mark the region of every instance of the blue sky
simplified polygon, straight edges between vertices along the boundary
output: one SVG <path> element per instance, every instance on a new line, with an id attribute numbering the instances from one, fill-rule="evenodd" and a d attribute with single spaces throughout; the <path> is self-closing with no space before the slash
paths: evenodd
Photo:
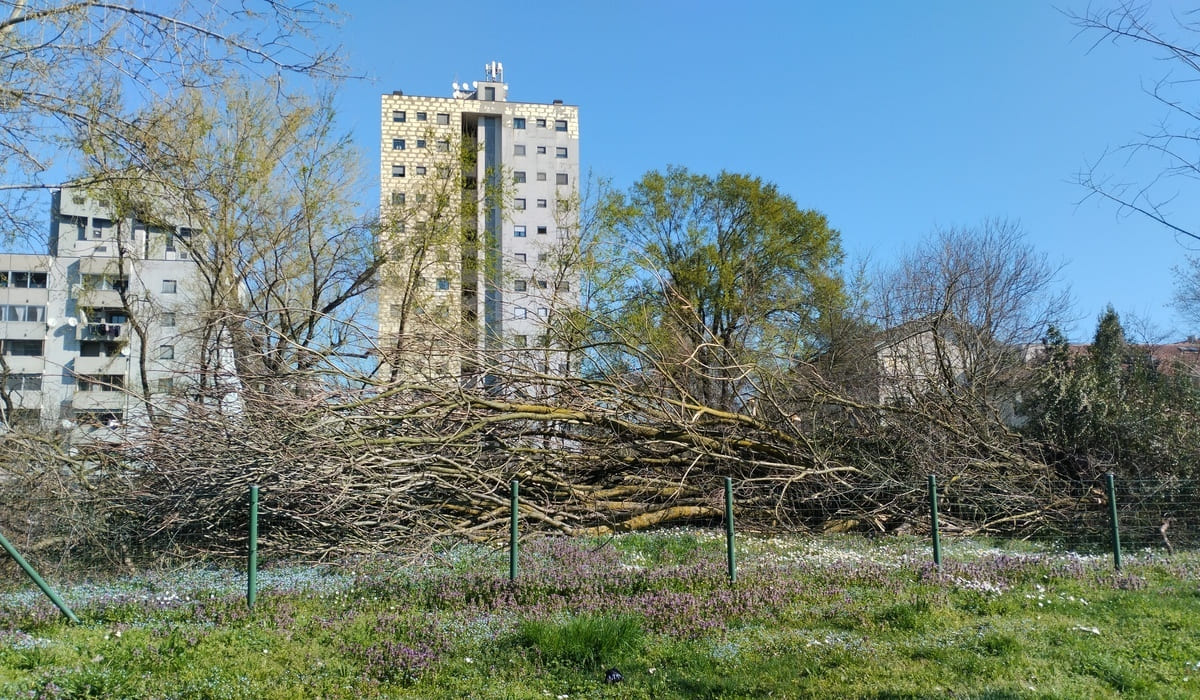
<path id="1" fill-rule="evenodd" d="M 1082 35 L 1056 7 L 1044 2 L 711 2 L 704 0 L 651 2 L 421 3 L 345 0 L 343 25 L 329 37 L 341 45 L 352 70 L 369 78 L 346 83 L 339 101 L 343 126 L 354 133 L 371 174 L 377 169 L 380 93 L 449 95 L 451 82 L 482 79 L 485 62 L 502 60 L 513 101 L 563 101 L 580 106 L 582 168 L 625 187 L 649 170 L 677 164 L 699 172 L 741 171 L 772 181 L 804 207 L 821 210 L 839 231 L 849 258 L 888 262 L 938 227 L 971 226 L 996 217 L 1019 221 L 1032 243 L 1065 267 L 1062 275 L 1077 300 L 1072 338 L 1087 339 L 1104 305 L 1150 320 L 1158 332 L 1176 338 L 1193 331 L 1167 307 L 1172 291 L 1171 269 L 1189 252 L 1189 245 L 1153 222 L 1119 215 L 1112 206 L 1089 200 L 1072 178 L 1090 162 L 1158 124 L 1165 111 L 1143 91 L 1172 67 L 1142 48 Z M 1177 216 L 1194 221 L 1198 212 L 1180 202 Z M 1066 10 L 1084 11 L 1088 5 L 1064 0 Z M 1131 181 L 1146 174 L 1126 171 L 1115 175 Z M 377 189 L 363 200 L 377 203 Z"/>

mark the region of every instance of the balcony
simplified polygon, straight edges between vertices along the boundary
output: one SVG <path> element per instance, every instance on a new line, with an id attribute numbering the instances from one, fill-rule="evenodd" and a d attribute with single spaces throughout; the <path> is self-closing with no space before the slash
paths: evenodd
<path id="1" fill-rule="evenodd" d="M 75 358 L 72 370 L 78 375 L 125 374 L 129 364 L 128 357 L 118 356 L 111 357 L 86 357 L 82 356 Z"/>
<path id="2" fill-rule="evenodd" d="M 77 391 L 72 400 L 72 408 L 83 410 L 120 410 L 125 407 L 129 397 L 125 391 L 120 390 L 105 391 L 101 390 Z"/>
<path id="3" fill-rule="evenodd" d="M 79 270 L 81 274 L 87 274 L 104 275 L 114 277 L 127 277 L 130 270 L 130 264 L 128 260 L 117 260 L 113 258 L 93 257 L 84 257 L 79 259 Z"/>
<path id="4" fill-rule="evenodd" d="M 114 341 L 124 338 L 127 331 L 127 324 L 119 323 L 96 322 L 77 325 L 76 331 L 77 339 L 81 341 L 102 340 Z"/>
<path id="5" fill-rule="evenodd" d="M 81 286 L 77 286 L 74 290 L 78 303 L 82 306 L 96 308 L 123 308 L 123 304 L 120 295 L 117 291 L 109 289 L 91 289 Z"/>

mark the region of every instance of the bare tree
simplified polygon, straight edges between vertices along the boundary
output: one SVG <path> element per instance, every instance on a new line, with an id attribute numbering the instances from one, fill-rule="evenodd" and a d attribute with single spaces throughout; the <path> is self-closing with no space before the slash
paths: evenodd
<path id="1" fill-rule="evenodd" d="M 144 123 L 137 117 L 146 106 L 178 96 L 181 91 L 219 86 L 230 74 L 247 73 L 263 78 L 285 74 L 327 75 L 341 71 L 335 52 L 321 47 L 312 31 L 330 20 L 330 7 L 324 3 L 269 0 L 233 3 L 192 0 L 167 0 L 151 4 L 121 0 L 0 0 L 0 193 L 0 216 L 13 226 L 22 225 L 40 233 L 36 215 L 45 211 L 43 197 L 28 198 L 37 206 L 32 215 L 25 208 L 27 194 L 58 185 L 76 165 L 67 146 L 82 132 L 94 141 L 107 141 L 112 149 L 126 149 L 128 161 L 141 162 Z"/>
<path id="2" fill-rule="evenodd" d="M 883 340 L 895 351 L 903 348 L 894 344 L 900 336 L 918 339 L 919 352 L 903 353 L 897 361 L 907 365 L 901 369 L 926 377 L 942 395 L 963 397 L 982 405 L 1007 397 L 1014 370 L 1023 365 L 1023 349 L 1041 338 L 1050 324 L 1062 325 L 1070 310 L 1069 294 L 1058 282 L 1059 267 L 1028 243 L 1017 224 L 1005 220 L 990 220 L 976 228 L 939 230 L 882 275 L 875 287 L 874 316 L 889 336 Z M 927 383 L 911 384 L 912 391 L 925 392 Z"/>
<path id="3" fill-rule="evenodd" d="M 1193 201 L 1200 181 L 1200 116 L 1190 93 L 1200 75 L 1200 23 L 1195 10 L 1167 14 L 1152 3 L 1124 0 L 1112 6 L 1090 7 L 1085 13 L 1068 15 L 1084 33 L 1096 36 L 1096 43 L 1104 41 L 1147 49 L 1167 62 L 1170 71 L 1147 89 L 1148 94 L 1164 108 L 1164 117 L 1153 130 L 1142 133 L 1133 141 L 1103 154 L 1079 173 L 1076 180 L 1093 196 L 1112 202 L 1120 212 L 1143 216 L 1188 239 L 1200 240 L 1200 229 L 1186 222 L 1176 208 L 1176 203 Z M 1145 166 L 1152 174 L 1145 180 L 1128 180 L 1120 172 L 1137 172 Z"/>

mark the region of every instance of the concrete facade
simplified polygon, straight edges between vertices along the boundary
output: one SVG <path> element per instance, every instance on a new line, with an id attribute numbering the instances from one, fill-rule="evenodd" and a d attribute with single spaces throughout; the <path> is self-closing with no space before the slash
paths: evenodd
<path id="1" fill-rule="evenodd" d="M 391 258 L 383 271 L 378 303 L 380 352 L 393 366 L 424 379 L 453 378 L 466 381 L 485 376 L 497 364 L 515 363 L 528 370 L 559 375 L 570 372 L 569 358 L 555 347 L 553 330 L 557 315 L 578 305 L 579 281 L 575 256 L 578 250 L 579 150 L 578 108 L 572 105 L 510 102 L 499 64 L 488 64 L 486 80 L 456 87 L 449 98 L 384 94 L 381 100 L 381 212 L 386 223 L 382 241 Z"/>
<path id="2" fill-rule="evenodd" d="M 188 256 L 188 240 L 196 231 L 185 221 L 147 223 L 115 212 L 110 203 L 74 189 L 53 192 L 48 255 L 0 254 L 0 366 L 7 403 L 0 403 L 6 424 L 21 422 L 61 428 L 92 439 L 116 440 L 145 417 L 144 399 L 148 392 L 152 401 L 165 401 L 186 383 L 195 353 L 188 329 L 194 319 L 196 266 Z"/>

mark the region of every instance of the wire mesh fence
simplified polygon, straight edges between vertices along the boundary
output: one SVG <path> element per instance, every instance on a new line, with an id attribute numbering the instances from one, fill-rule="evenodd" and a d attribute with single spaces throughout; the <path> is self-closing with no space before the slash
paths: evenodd
<path id="1" fill-rule="evenodd" d="M 0 531 L 33 565 L 57 569 L 125 571 L 141 567 L 180 566 L 204 558 L 232 563 L 244 560 L 250 544 L 248 493 L 228 504 L 226 517 L 219 521 L 179 523 L 174 529 L 130 534 L 120 519 L 136 514 L 116 512 L 111 502 L 88 493 L 23 495 L 11 489 L 0 494 Z M 954 475 L 938 479 L 937 488 L 940 534 L 945 541 L 973 537 L 1035 541 L 1062 551 L 1108 551 L 1113 541 L 1111 509 L 1103 478 L 1062 482 L 1050 496 L 1013 497 L 1010 491 L 1001 492 L 987 480 Z M 739 528 L 739 533 L 819 537 L 855 533 L 877 536 L 899 534 L 931 537 L 931 505 L 925 481 L 897 480 L 853 492 L 796 494 L 789 509 L 800 516 L 764 527 L 762 506 L 750 485 L 733 483 L 734 519 L 753 511 L 756 524 Z M 1125 550 L 1148 550 L 1167 553 L 1200 547 L 1200 489 L 1192 480 L 1179 477 L 1116 478 L 1114 491 L 1120 541 Z M 258 503 L 258 548 L 264 558 L 299 558 L 291 544 L 297 525 L 295 514 L 273 499 L 272 491 L 264 488 Z M 496 508 L 497 524 L 491 540 L 498 548 L 507 544 L 507 497 Z M 545 521 L 521 517 L 521 537 L 546 529 Z M 692 524 L 721 527 L 725 512 L 718 502 L 713 515 Z M 193 540 L 202 533 L 206 542 L 218 536 L 223 546 L 207 552 Z M 20 570 L 9 560 L 0 565 L 0 574 L 7 578 L 20 577 Z M 547 504 L 518 504 L 518 516 L 528 505 L 547 510 Z M 390 516 L 386 511 L 367 515 L 382 520 Z M 309 533 L 315 524 L 307 521 L 299 525 Z"/>

